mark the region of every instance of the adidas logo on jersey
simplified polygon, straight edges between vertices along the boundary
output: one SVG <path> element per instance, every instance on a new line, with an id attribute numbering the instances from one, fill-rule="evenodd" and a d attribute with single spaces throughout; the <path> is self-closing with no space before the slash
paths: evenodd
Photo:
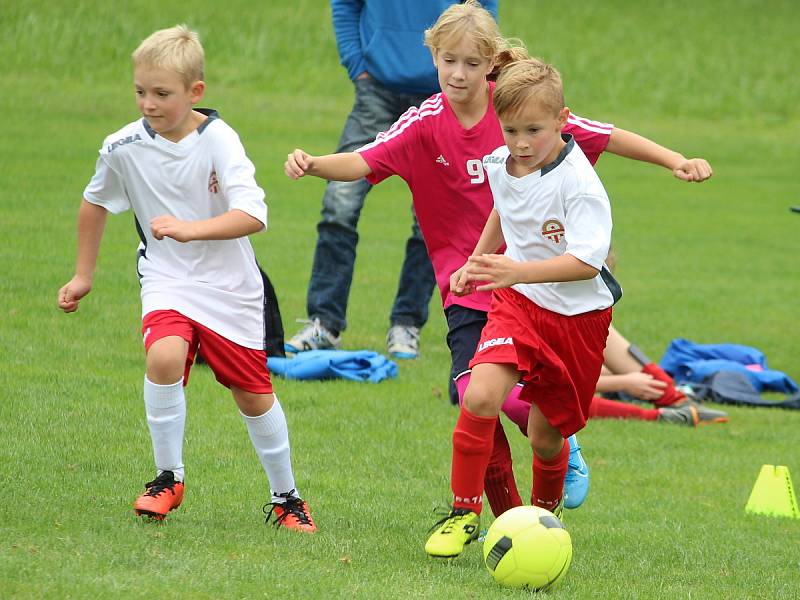
<path id="1" fill-rule="evenodd" d="M 478 348 L 477 352 L 480 352 L 488 348 L 498 345 L 513 345 L 513 341 L 512 337 L 501 337 L 487 340 L 480 344 Z"/>
<path id="2" fill-rule="evenodd" d="M 442 164 L 445 166 L 449 166 L 449 162 L 446 160 L 442 154 L 440 154 L 436 159 L 436 163 Z"/>

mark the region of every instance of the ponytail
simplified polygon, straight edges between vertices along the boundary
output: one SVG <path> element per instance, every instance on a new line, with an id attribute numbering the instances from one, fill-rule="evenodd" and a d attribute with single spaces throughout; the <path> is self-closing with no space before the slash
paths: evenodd
<path id="1" fill-rule="evenodd" d="M 494 59 L 494 65 L 492 70 L 486 78 L 490 81 L 496 81 L 502 70 L 512 63 L 522 60 L 530 59 L 531 58 L 526 48 L 517 40 L 502 40 L 502 45 L 504 48 L 497 53 Z M 521 45 L 512 45 L 517 43 Z"/>

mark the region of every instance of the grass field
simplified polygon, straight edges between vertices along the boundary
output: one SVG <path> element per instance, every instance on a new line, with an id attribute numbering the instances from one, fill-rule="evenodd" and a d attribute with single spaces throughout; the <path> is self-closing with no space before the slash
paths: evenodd
<path id="1" fill-rule="evenodd" d="M 0 598 L 144 597 L 237 598 L 524 598 L 530 594 L 499 589 L 483 569 L 478 546 L 448 564 L 428 560 L 422 550 L 434 506 L 447 502 L 451 430 L 456 414 L 446 401 L 447 353 L 444 318 L 434 297 L 420 360 L 401 364 L 399 379 L 379 384 L 276 382 L 290 425 L 297 478 L 321 530 L 313 537 L 264 528 L 260 509 L 268 490 L 235 406 L 206 370 L 196 368 L 188 390 L 187 499 L 163 527 L 136 521 L 130 509 L 132 500 L 152 474 L 152 458 L 141 399 L 142 355 L 138 330 L 139 300 L 133 260 L 136 238 L 130 213 L 109 220 L 93 292 L 75 315 L 57 312 L 56 291 L 73 274 L 76 210 L 103 137 L 136 117 L 128 55 L 150 31 L 184 21 L 201 32 L 207 49 L 207 106 L 214 106 L 240 134 L 269 197 L 271 230 L 252 239 L 260 261 L 276 284 L 287 331 L 303 315 L 323 183 L 315 179 L 293 183 L 282 175 L 283 156 L 298 145 L 315 154 L 333 150 L 353 95 L 337 57 L 328 4 L 322 0 L 211 3 L 6 0 L 0 9 L 0 111 L 5 116 L 0 146 L 0 306 L 1 389 L 0 416 Z M 500 27 L 561 69 L 574 112 L 642 133 L 689 155 L 707 157 L 716 173 L 705 185 L 683 185 L 661 169 L 607 156 L 597 166 L 613 202 L 619 278 L 626 292 L 614 315 L 618 328 L 656 358 L 674 337 L 758 346 L 772 366 L 800 380 L 800 217 L 787 209 L 799 203 L 800 78 L 796 75 L 800 10 L 793 1 L 579 1 L 566 5 L 501 0 Z M 755 517 L 743 510 L 761 464 L 786 464 L 800 483 L 800 412 L 733 409 L 730 424 L 697 430 L 646 423 L 595 421 L 580 435 L 592 472 L 592 493 L 584 506 L 565 515 L 576 553 L 564 584 L 551 598 L 797 598 L 800 594 L 800 520 Z M 345 346 L 381 350 L 410 221 L 405 184 L 392 179 L 371 193 L 360 224 L 361 239 Z M 509 428 L 523 498 L 530 490 L 529 450 L 524 439 Z"/>

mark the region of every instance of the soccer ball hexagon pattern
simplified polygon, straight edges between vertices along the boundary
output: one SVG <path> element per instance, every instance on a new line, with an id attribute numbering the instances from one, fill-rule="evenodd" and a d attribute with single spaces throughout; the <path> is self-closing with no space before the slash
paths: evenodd
<path id="1" fill-rule="evenodd" d="M 521 506 L 510 509 L 498 517 L 489 528 L 483 544 L 484 561 L 488 570 L 499 584 L 506 587 L 545 590 L 560 582 L 566 574 L 572 559 L 572 545 L 570 536 L 559 519 L 547 510 L 532 506 Z"/>

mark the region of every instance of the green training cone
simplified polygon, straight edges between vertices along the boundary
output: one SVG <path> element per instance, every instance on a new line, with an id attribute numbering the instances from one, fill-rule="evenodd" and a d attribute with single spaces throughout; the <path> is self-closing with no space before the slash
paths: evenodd
<path id="1" fill-rule="evenodd" d="M 757 479 L 745 508 L 746 512 L 774 516 L 800 518 L 800 514 L 789 471 L 786 466 L 763 465 Z"/>

